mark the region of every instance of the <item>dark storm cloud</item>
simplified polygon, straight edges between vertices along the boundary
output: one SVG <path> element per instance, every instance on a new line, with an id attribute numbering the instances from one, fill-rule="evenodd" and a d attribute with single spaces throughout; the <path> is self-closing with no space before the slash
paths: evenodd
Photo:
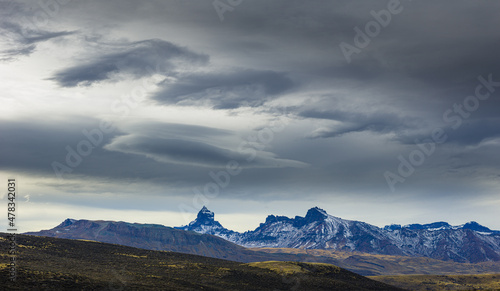
<path id="1" fill-rule="evenodd" d="M 162 85 L 163 89 L 152 97 L 161 103 L 169 104 L 192 105 L 206 104 L 207 102 L 216 109 L 229 109 L 244 106 L 256 107 L 261 105 L 274 96 L 281 94 L 292 88 L 294 84 L 286 74 L 281 72 L 234 69 L 233 71 L 220 73 L 216 72 L 197 74 L 188 74 L 183 76 L 179 76 L 178 80 L 171 83 L 164 82 Z"/>
<path id="2" fill-rule="evenodd" d="M 135 42 L 116 44 L 111 49 L 117 51 L 98 56 L 95 58 L 80 64 L 62 70 L 56 73 L 52 79 L 58 82 L 61 87 L 73 87 L 79 85 L 89 85 L 98 82 L 111 79 L 115 74 L 122 73 L 126 73 L 131 74 L 135 77 L 142 77 L 160 73 L 167 75 L 171 73 L 181 64 L 186 66 L 191 65 L 200 65 L 208 63 L 208 56 L 196 53 L 188 49 L 166 41 L 158 39 L 152 39 Z"/>

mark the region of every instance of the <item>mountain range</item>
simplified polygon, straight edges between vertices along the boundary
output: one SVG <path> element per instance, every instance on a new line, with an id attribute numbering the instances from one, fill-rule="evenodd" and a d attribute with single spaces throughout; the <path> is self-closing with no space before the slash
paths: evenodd
<path id="1" fill-rule="evenodd" d="M 451 261 L 445 261 L 422 257 L 397 256 L 381 255 L 333 250 L 286 248 L 246 248 L 216 236 L 208 234 L 202 234 L 191 231 L 180 230 L 156 224 L 144 224 L 98 220 L 96 221 L 67 219 L 53 229 L 31 232 L 26 234 L 39 236 L 101 242 L 134 247 L 150 250 L 168 251 L 191 254 L 240 262 L 280 261 L 311 262 L 332 264 L 366 276 L 381 275 L 415 274 L 469 274 L 496 273 L 500 272 L 500 261 L 494 261 L 471 264 L 458 263 Z M 213 213 L 205 209 L 198 217 L 198 223 L 203 224 L 206 231 L 210 228 L 208 219 L 202 223 L 199 218 L 207 215 L 213 219 Z M 219 231 L 221 226 L 216 224 Z M 238 234 L 232 231 L 231 235 Z"/>
<path id="2" fill-rule="evenodd" d="M 90 240 L 117 244 L 153 250 L 174 251 L 242 262 L 251 262 L 271 260 L 286 261 L 322 262 L 343 266 L 352 270 L 360 270 L 365 274 L 380 273 L 381 269 L 365 268 L 355 257 L 362 253 L 366 254 L 435 259 L 444 261 L 462 263 L 500 262 L 500 232 L 492 230 L 475 222 L 471 222 L 458 226 L 453 226 L 445 222 L 438 222 L 429 224 L 391 225 L 382 228 L 363 222 L 343 219 L 330 215 L 325 211 L 317 207 L 309 209 L 304 217 L 299 216 L 291 217 L 271 215 L 254 230 L 242 233 L 226 229 L 216 220 L 213 212 L 204 207 L 199 212 L 195 220 L 185 226 L 174 228 L 156 224 L 144 224 L 99 220 L 95 221 L 67 219 L 54 228 L 25 234 L 62 238 Z M 320 256 L 298 253 L 289 251 L 294 249 L 299 250 L 325 250 L 331 252 L 353 254 L 349 255 Z M 267 248 L 281 249 L 280 253 L 263 251 Z M 373 261 L 375 257 L 365 257 L 361 259 Z"/>
<path id="3" fill-rule="evenodd" d="M 494 231 L 473 221 L 459 226 L 453 226 L 445 222 L 438 222 L 429 224 L 391 225 L 382 228 L 363 222 L 343 219 L 330 215 L 325 211 L 317 207 L 309 209 L 305 217 L 297 216 L 293 218 L 282 216 L 269 215 L 255 230 L 240 233 L 224 228 L 219 222 L 214 219 L 214 213 L 203 207 L 198 214 L 196 219 L 186 226 L 176 228 L 199 233 L 215 235 L 239 245 L 246 247 L 296 248 L 305 249 L 322 249 L 388 255 L 426 257 L 442 260 L 449 260 L 462 263 L 473 263 L 491 261 L 500 261 L 500 231 Z"/>

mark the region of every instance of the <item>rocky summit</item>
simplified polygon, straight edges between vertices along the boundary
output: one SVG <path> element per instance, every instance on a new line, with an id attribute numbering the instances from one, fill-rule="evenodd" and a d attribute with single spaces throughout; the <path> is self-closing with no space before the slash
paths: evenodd
<path id="1" fill-rule="evenodd" d="M 215 235 L 230 241 L 236 241 L 240 234 L 234 231 L 224 228 L 219 222 L 214 219 L 214 213 L 204 206 L 197 214 L 197 218 L 188 225 L 174 228 L 177 229 L 189 231 L 193 231 L 199 233 Z"/>

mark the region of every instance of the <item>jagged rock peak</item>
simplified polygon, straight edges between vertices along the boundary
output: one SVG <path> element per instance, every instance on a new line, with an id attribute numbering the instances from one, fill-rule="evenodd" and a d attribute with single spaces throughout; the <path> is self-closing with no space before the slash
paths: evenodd
<path id="1" fill-rule="evenodd" d="M 325 220 L 328 216 L 327 212 L 324 210 L 318 207 L 314 207 L 310 209 L 309 209 L 305 217 L 306 221 L 310 222 L 315 221 L 321 221 Z"/>
<path id="2" fill-rule="evenodd" d="M 197 217 L 196 219 L 189 224 L 189 227 L 198 227 L 203 225 L 207 226 L 211 226 L 219 228 L 223 228 L 222 227 L 219 222 L 215 221 L 214 216 L 214 212 L 211 211 L 206 208 L 206 206 L 202 206 L 204 207 L 198 212 Z"/>
<path id="3" fill-rule="evenodd" d="M 214 212 L 211 211 L 206 208 L 206 206 L 202 206 L 204 207 L 199 211 L 197 215 L 197 219 L 195 220 L 202 221 L 214 221 Z"/>

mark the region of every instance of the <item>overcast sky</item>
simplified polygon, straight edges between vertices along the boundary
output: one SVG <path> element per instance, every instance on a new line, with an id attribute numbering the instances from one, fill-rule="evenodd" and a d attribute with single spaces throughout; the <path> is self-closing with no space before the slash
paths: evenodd
<path id="1" fill-rule="evenodd" d="M 473 220 L 494 229 L 500 229 L 500 126 L 500 35 L 499 2 L 490 1 L 273 1 L 261 0 L 171 1 L 62 1 L 4 1 L 0 1 L 0 179 L 16 178 L 18 183 L 18 226 L 21 232 L 51 228 L 66 218 L 120 220 L 177 226 L 187 224 L 205 204 L 225 227 L 240 231 L 252 230 L 270 214 L 293 216 L 304 215 L 310 207 L 318 206 L 335 216 L 379 225 L 446 221 L 456 225 Z M 6 185 L 1 193 L 6 204 Z"/>

